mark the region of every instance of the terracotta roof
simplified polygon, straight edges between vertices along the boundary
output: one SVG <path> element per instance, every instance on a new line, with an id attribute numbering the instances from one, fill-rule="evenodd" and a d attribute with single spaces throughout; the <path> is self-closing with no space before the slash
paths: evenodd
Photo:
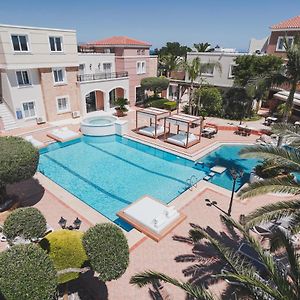
<path id="1" fill-rule="evenodd" d="M 150 46 L 152 45 L 146 42 L 142 41 L 141 41 L 124 36 L 115 36 L 101 40 L 90 42 L 86 44 L 91 45 L 104 45 L 102 46 L 109 45 L 124 45 L 136 46 Z"/>
<path id="2" fill-rule="evenodd" d="M 299 28 L 300 30 L 300 15 L 295 17 L 294 17 L 287 20 L 281 22 L 275 25 L 271 26 L 271 29 L 292 29 Z"/>

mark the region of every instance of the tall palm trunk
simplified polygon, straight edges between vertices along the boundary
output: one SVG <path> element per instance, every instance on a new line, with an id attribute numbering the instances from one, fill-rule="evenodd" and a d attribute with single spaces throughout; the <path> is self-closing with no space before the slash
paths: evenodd
<path id="1" fill-rule="evenodd" d="M 192 100 L 194 85 L 193 86 L 193 81 L 191 81 L 191 86 L 189 91 L 189 95 L 188 110 L 189 114 L 193 113 L 192 112 Z"/>
<path id="2" fill-rule="evenodd" d="M 289 116 L 291 112 L 293 105 L 294 95 L 296 91 L 297 85 L 297 80 L 294 80 L 292 83 L 292 84 L 288 98 L 286 104 L 286 108 L 283 115 L 283 119 L 282 122 L 287 124 Z"/>

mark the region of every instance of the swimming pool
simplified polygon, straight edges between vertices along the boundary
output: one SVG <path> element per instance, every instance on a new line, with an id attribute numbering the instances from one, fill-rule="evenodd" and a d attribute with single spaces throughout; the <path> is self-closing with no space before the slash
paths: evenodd
<path id="1" fill-rule="evenodd" d="M 91 137 L 85 136 L 76 140 L 64 143 L 55 143 L 40 151 L 39 171 L 78 198 L 112 221 L 129 230 L 130 226 L 123 222 L 116 216 L 117 212 L 146 194 L 168 203 L 189 188 L 186 180 L 194 176 L 198 182 L 206 175 L 204 171 L 194 167 L 194 162 L 155 148 L 116 135 L 103 137 Z"/>
<path id="2" fill-rule="evenodd" d="M 130 230 L 132 227 L 117 217 L 116 213 L 144 195 L 149 195 L 162 201 L 168 203 L 177 197 L 190 187 L 187 182 L 189 178 L 194 177 L 195 181 L 199 181 L 211 172 L 212 167 L 218 165 L 226 167 L 226 171 L 221 174 L 216 174 L 208 181 L 230 190 L 232 189 L 232 180 L 229 169 L 244 170 L 244 176 L 236 182 L 236 191 L 248 180 L 252 169 L 257 163 L 257 159 L 241 159 L 238 152 L 245 146 L 239 145 L 223 145 L 201 158 L 201 164 L 195 164 L 195 162 L 117 135 L 103 137 L 84 136 L 78 139 L 64 143 L 54 143 L 45 148 L 40 150 L 39 171 L 91 207 L 126 230 Z"/>
<path id="3" fill-rule="evenodd" d="M 249 181 L 251 170 L 259 163 L 259 159 L 244 159 L 240 157 L 239 153 L 241 149 L 245 147 L 244 145 L 229 145 L 223 145 L 206 155 L 200 159 L 201 163 L 196 165 L 197 168 L 209 174 L 211 168 L 217 165 L 225 167 L 227 170 L 220 174 L 216 174 L 208 181 L 227 189 L 232 190 L 233 181 L 231 175 L 230 170 L 243 171 L 243 176 L 237 180 L 235 189 L 236 193 L 245 183 Z"/>

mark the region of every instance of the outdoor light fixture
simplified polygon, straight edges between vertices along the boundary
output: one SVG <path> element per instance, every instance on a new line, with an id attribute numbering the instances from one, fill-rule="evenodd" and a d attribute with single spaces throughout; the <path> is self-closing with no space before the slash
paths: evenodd
<path id="1" fill-rule="evenodd" d="M 58 223 L 61 227 L 63 229 L 65 229 L 67 221 L 65 218 L 61 217 Z"/>
<path id="2" fill-rule="evenodd" d="M 77 216 L 73 223 L 74 227 L 74 228 L 78 230 L 80 227 L 82 222 Z"/>
<path id="3" fill-rule="evenodd" d="M 73 225 L 71 225 L 67 226 L 67 220 L 65 218 L 61 217 L 59 221 L 60 222 L 58 222 L 62 229 L 67 229 L 72 230 L 74 229 L 79 230 L 82 222 L 77 216 L 73 223 Z"/>

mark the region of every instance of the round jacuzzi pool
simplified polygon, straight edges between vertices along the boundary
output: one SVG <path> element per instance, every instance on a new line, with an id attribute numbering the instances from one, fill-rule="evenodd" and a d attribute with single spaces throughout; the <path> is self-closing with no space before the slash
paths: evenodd
<path id="1" fill-rule="evenodd" d="M 94 116 L 92 117 L 88 117 L 82 120 L 81 125 L 81 131 L 84 135 L 97 136 L 102 136 L 115 134 L 115 123 L 117 120 L 117 118 L 112 116 Z"/>

